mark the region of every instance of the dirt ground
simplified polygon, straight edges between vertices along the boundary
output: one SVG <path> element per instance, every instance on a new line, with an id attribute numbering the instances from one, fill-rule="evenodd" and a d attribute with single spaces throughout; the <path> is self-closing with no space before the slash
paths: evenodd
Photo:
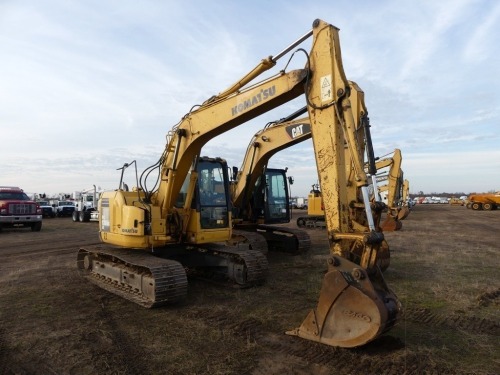
<path id="1" fill-rule="evenodd" d="M 324 256 L 329 253 L 324 229 L 308 229 L 313 245 L 309 254 L 295 256 L 272 253 L 269 257 L 270 274 L 266 283 L 259 287 L 241 290 L 190 280 L 187 300 L 179 304 L 150 310 L 140 307 L 98 288 L 79 275 L 76 268 L 76 254 L 79 246 L 98 243 L 97 223 L 75 223 L 66 218 L 45 219 L 41 232 L 32 232 L 28 229 L 6 230 L 0 233 L 0 374 L 317 374 L 500 374 L 500 320 L 499 311 L 500 279 L 499 275 L 500 211 L 472 211 L 460 206 L 436 205 L 419 205 L 414 208 L 400 231 L 385 233 L 391 252 L 391 265 L 385 273 L 386 281 L 402 301 L 405 311 L 398 325 L 383 336 L 363 347 L 354 349 L 335 348 L 284 335 L 284 331 L 298 327 L 310 309 L 315 307 L 326 265 Z"/>

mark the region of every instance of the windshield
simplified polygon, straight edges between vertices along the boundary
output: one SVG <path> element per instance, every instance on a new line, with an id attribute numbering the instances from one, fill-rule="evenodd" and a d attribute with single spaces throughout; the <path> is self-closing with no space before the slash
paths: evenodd
<path id="1" fill-rule="evenodd" d="M 27 201 L 31 200 L 25 193 L 21 192 L 0 192 L 0 200 L 23 200 Z"/>
<path id="2" fill-rule="evenodd" d="M 203 160 L 198 163 L 198 195 L 200 211 L 201 228 L 206 229 L 227 228 L 229 224 L 228 207 L 228 201 L 226 192 L 227 176 L 227 170 L 221 162 Z"/>

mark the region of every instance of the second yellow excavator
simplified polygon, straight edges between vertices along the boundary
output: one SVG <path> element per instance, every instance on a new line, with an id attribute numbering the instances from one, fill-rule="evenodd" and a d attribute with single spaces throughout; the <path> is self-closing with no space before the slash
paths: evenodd
<path id="1" fill-rule="evenodd" d="M 298 254 L 308 251 L 310 247 L 310 237 L 306 231 L 272 224 L 281 224 L 290 222 L 291 216 L 289 192 L 288 186 L 291 181 L 286 175 L 287 169 L 267 168 L 270 158 L 282 149 L 292 146 L 311 137 L 309 120 L 308 118 L 293 120 L 297 117 L 306 112 L 306 107 L 279 121 L 270 123 L 254 135 L 247 149 L 244 159 L 240 168 L 233 167 L 233 181 L 231 185 L 231 193 L 233 208 L 233 238 L 247 237 L 249 232 L 256 232 L 265 237 L 270 250 L 275 250 Z"/>
<path id="2" fill-rule="evenodd" d="M 306 231 L 295 232 L 290 228 L 264 225 L 268 223 L 284 223 L 290 221 L 289 199 L 287 191 L 286 169 L 268 169 L 267 164 L 272 156 L 282 150 L 311 138 L 311 125 L 308 117 L 295 119 L 307 111 L 305 107 L 278 121 L 271 122 L 254 135 L 249 145 L 241 168 L 233 171 L 235 177 L 232 186 L 233 205 L 235 209 L 233 213 L 235 228 L 248 230 L 259 231 L 265 235 L 270 246 L 285 248 L 290 252 L 299 253 L 307 249 L 310 242 Z M 350 98 L 355 116 L 355 128 L 349 129 L 351 143 L 356 143 L 354 149 L 357 154 L 356 158 L 362 161 L 364 152 L 368 153 L 371 175 L 376 173 L 368 114 L 364 101 L 364 93 L 355 82 L 349 81 Z M 353 165 L 352 150 L 346 143 L 344 147 L 346 160 L 347 188 L 351 225 L 360 230 L 368 230 L 368 222 L 364 205 L 355 180 L 356 174 Z M 324 211 L 321 194 L 317 184 L 309 196 L 308 217 L 300 216 L 297 220 L 298 227 L 325 226 Z M 381 213 L 386 207 L 378 197 L 370 202 L 376 228 L 379 230 Z M 380 269 L 385 270 L 389 265 L 390 260 L 388 243 L 384 240 L 382 250 L 378 255 Z M 376 180 L 372 178 L 373 182 L 376 191 Z"/>

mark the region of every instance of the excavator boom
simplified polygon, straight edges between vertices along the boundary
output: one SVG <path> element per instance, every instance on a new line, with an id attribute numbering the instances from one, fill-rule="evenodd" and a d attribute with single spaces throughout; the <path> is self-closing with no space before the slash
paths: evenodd
<path id="1" fill-rule="evenodd" d="M 272 156 L 278 152 L 301 142 L 311 138 L 309 118 L 303 118 L 295 120 L 274 124 L 261 130 L 255 134 L 248 147 L 241 167 L 238 171 L 235 182 L 232 188 L 232 202 L 237 207 L 244 205 L 245 197 L 256 182 L 259 177 Z"/>
<path id="2" fill-rule="evenodd" d="M 338 29 L 321 21 L 316 21 L 313 25 L 314 44 L 309 57 L 309 66 L 311 77 L 306 88 L 308 109 L 319 180 L 321 186 L 331 255 L 328 261 L 328 270 L 324 278 L 317 307 L 311 311 L 300 327 L 287 333 L 333 346 L 352 347 L 362 345 L 376 338 L 395 324 L 400 310 L 400 304 L 394 293 L 387 287 L 380 269 L 377 264 L 377 254 L 383 243 L 384 238 L 382 233 L 371 230 L 362 232 L 353 230 L 350 224 L 347 201 L 344 141 L 351 143 L 354 139 L 344 136 L 355 124 L 351 103 L 349 99 L 349 87 L 342 65 Z M 367 179 L 361 160 L 354 160 L 358 183 L 368 202 L 366 187 Z M 354 144 L 349 144 L 352 159 L 359 157 Z"/>

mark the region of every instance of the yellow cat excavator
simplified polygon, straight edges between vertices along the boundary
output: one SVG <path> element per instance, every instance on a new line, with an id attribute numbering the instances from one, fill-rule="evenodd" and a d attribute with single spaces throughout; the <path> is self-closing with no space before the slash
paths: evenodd
<path id="1" fill-rule="evenodd" d="M 266 225 L 262 223 L 284 223 L 290 221 L 289 199 L 287 191 L 286 170 L 280 169 L 268 169 L 267 164 L 271 157 L 278 152 L 311 138 L 311 125 L 308 117 L 295 119 L 307 111 L 307 106 L 288 116 L 268 124 L 254 135 L 248 147 L 240 170 L 233 168 L 234 180 L 232 187 L 233 205 L 236 209 L 233 215 L 235 228 L 247 230 L 258 230 L 265 235 L 270 246 L 279 247 L 283 250 L 295 253 L 303 252 L 306 247 L 302 242 L 311 243 L 305 231 L 296 232 L 289 228 Z M 356 160 L 362 160 L 366 149 L 371 168 L 369 171 L 374 178 L 376 171 L 368 114 L 364 100 L 364 93 L 355 82 L 349 81 L 350 98 L 355 116 L 355 128 L 351 128 L 351 142 L 355 142 Z M 347 197 L 349 204 L 351 226 L 358 226 L 358 230 L 369 230 L 364 205 L 355 182 L 356 175 L 350 149 L 345 142 L 347 185 Z M 320 221 L 324 225 L 324 210 L 320 191 L 316 189 L 312 192 L 317 194 L 313 197 L 309 196 L 308 216 L 297 218 L 298 226 L 303 227 L 312 220 L 317 226 Z M 381 212 L 386 208 L 378 196 L 370 202 L 374 218 L 375 226 L 379 231 Z M 384 239 L 384 245 L 378 255 L 380 269 L 385 270 L 389 265 L 389 247 Z M 375 191 L 377 190 L 376 180 L 372 178 Z"/>
<path id="2" fill-rule="evenodd" d="M 304 253 L 310 249 L 310 237 L 306 231 L 272 224 L 290 223 L 291 215 L 289 191 L 288 187 L 291 180 L 286 176 L 287 169 L 268 168 L 267 164 L 272 156 L 281 150 L 311 138 L 309 119 L 305 118 L 297 120 L 293 120 L 307 111 L 306 106 L 300 110 L 278 121 L 269 123 L 254 135 L 248 146 L 244 159 L 240 168 L 233 167 L 233 180 L 231 184 L 231 193 L 233 208 L 233 241 L 245 242 L 244 238 L 248 237 L 249 232 L 256 232 L 265 237 L 269 249 L 296 254 Z"/>
<path id="3" fill-rule="evenodd" d="M 287 117 L 267 124 L 264 128 L 255 134 L 248 147 L 241 169 L 234 171 L 235 177 L 232 192 L 234 207 L 242 207 L 234 217 L 235 227 L 250 230 L 258 230 L 265 235 L 269 244 L 280 244 L 291 252 L 298 253 L 307 246 L 296 246 L 304 242 L 310 244 L 309 236 L 305 237 L 306 231 L 295 232 L 288 228 L 270 226 L 254 223 L 279 222 L 289 222 L 290 213 L 288 209 L 289 203 L 286 185 L 286 169 L 267 169 L 267 163 L 274 154 L 286 148 L 311 138 L 311 129 L 309 117 L 294 119 L 308 110 L 306 106 Z M 356 183 L 356 174 L 353 160 L 362 160 L 366 149 L 369 168 L 375 190 L 377 192 L 375 159 L 374 155 L 367 109 L 364 102 L 364 93 L 355 82 L 349 81 L 351 102 L 355 118 L 356 128 L 351 128 L 350 142 L 355 142 L 355 157 L 351 155 L 352 149 L 344 145 L 346 164 L 347 198 L 349 209 L 350 224 L 356 231 L 369 231 L 369 223 L 363 201 Z M 325 223 L 321 192 L 315 188 L 309 196 L 308 212 L 315 212 L 310 216 L 297 218 L 298 225 L 304 227 L 306 222 Z M 383 272 L 390 266 L 390 253 L 388 244 L 384 239 L 377 254 L 377 264 Z M 370 202 L 376 230 L 381 231 L 380 227 L 381 213 L 386 207 L 377 196 Z M 311 199 L 312 193 L 317 195 Z"/>
<path id="4" fill-rule="evenodd" d="M 371 213 L 366 215 L 369 222 L 368 229 L 361 231 L 351 226 L 347 206 L 344 135 L 354 123 L 349 95 L 349 86 L 342 65 L 338 29 L 322 20 L 314 20 L 313 29 L 276 56 L 267 58 L 231 87 L 191 110 L 168 134 L 166 147 L 157 164 L 145 170 L 139 179 L 136 171 L 137 186 L 130 191 L 123 182 L 124 171 L 137 163 L 127 163 L 122 167 L 119 188 L 102 194 L 99 204 L 100 219 L 99 232 L 102 244 L 79 248 L 77 265 L 84 275 L 103 288 L 146 307 L 152 307 L 179 300 L 187 294 L 187 271 L 207 277 L 219 277 L 245 286 L 263 283 L 268 272 L 266 257 L 258 251 L 225 245 L 232 236 L 232 217 L 227 166 L 222 158 L 201 157 L 202 146 L 213 138 L 303 94 L 307 105 L 319 179 L 322 187 L 330 255 L 317 306 L 298 328 L 287 333 L 333 346 L 353 347 L 365 344 L 388 330 L 397 322 L 401 307 L 396 295 L 387 287 L 377 262 L 377 255 L 384 241 L 383 234 L 376 231 Z M 313 45 L 308 53 L 302 49 L 307 61 L 305 68 L 276 74 L 250 86 L 250 82 L 275 65 L 277 60 L 311 36 Z M 368 184 L 362 160 L 355 160 L 356 184 L 362 192 L 365 208 L 369 211 Z M 156 169 L 159 175 L 152 187 L 147 187 L 147 179 Z"/>

